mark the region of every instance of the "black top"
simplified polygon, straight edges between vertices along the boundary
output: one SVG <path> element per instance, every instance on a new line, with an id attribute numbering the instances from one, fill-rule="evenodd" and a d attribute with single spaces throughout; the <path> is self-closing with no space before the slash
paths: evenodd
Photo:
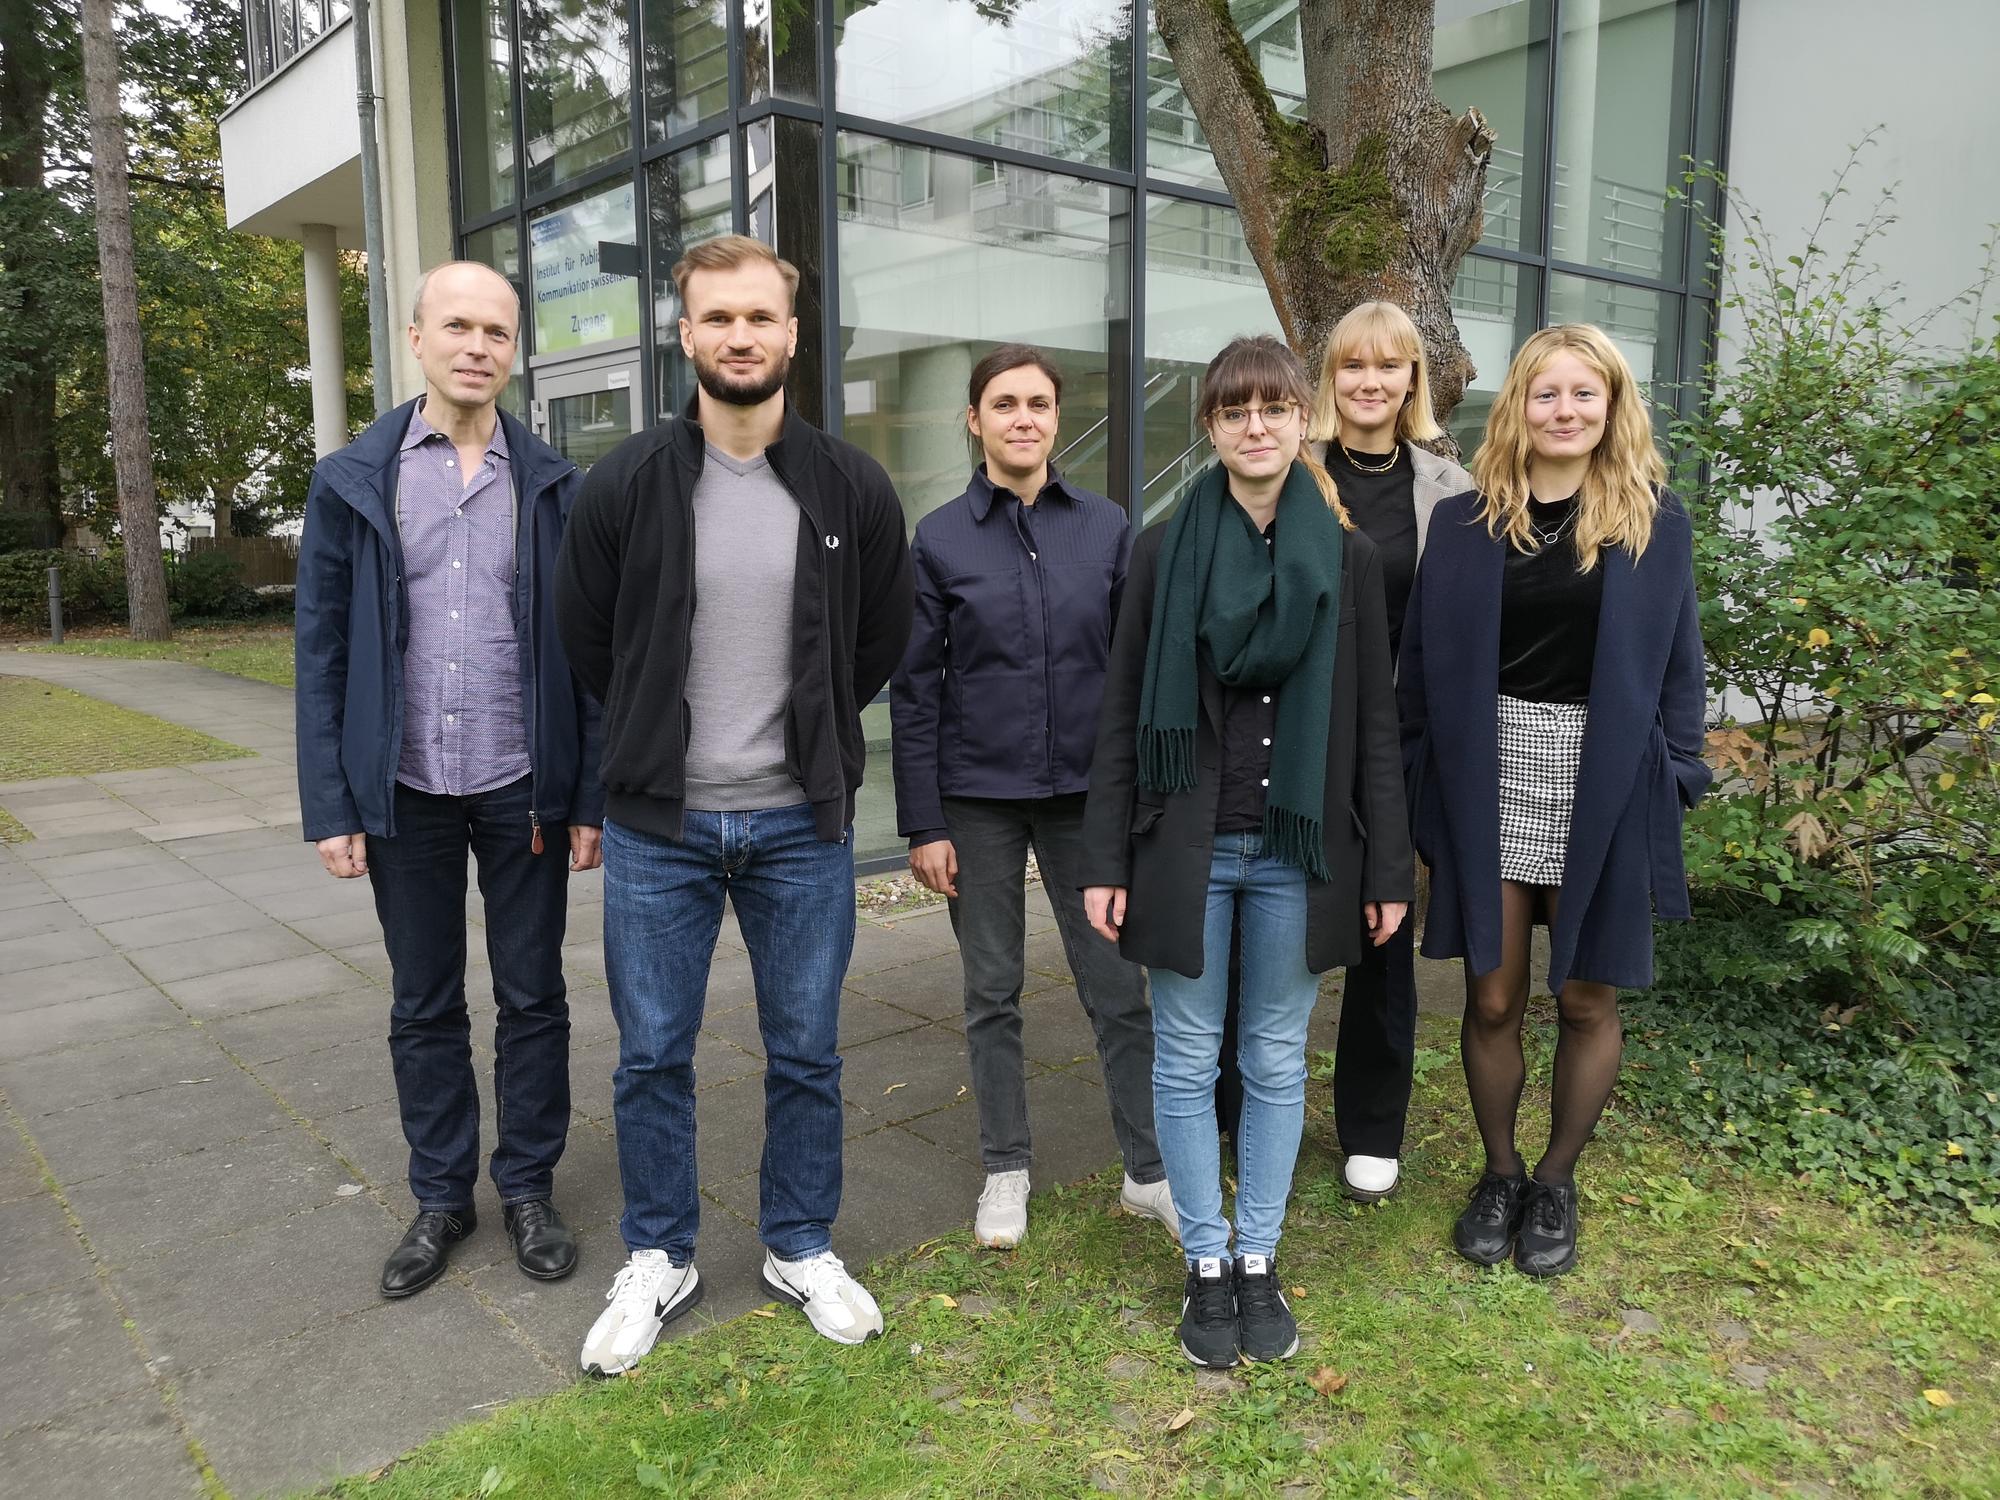
<path id="1" fill-rule="evenodd" d="M 1584 703 L 1589 697 L 1603 585 L 1603 565 L 1581 574 L 1573 540 L 1577 505 L 1573 498 L 1552 502 L 1530 501 L 1529 519 L 1538 536 L 1550 539 L 1535 552 L 1523 552 L 1510 545 L 1504 558 L 1501 604 L 1498 690 L 1502 695 L 1535 702 Z"/>
<path id="2" fill-rule="evenodd" d="M 1232 687 L 1225 683 L 1223 689 L 1224 704 L 1220 740 L 1221 776 L 1216 832 L 1227 833 L 1260 830 L 1263 826 L 1276 713 L 1276 693 L 1265 688 Z M 1268 548 L 1274 545 L 1276 517 L 1262 532 Z"/>
<path id="3" fill-rule="evenodd" d="M 1399 651 L 1403 622 L 1418 560 L 1418 536 L 1414 498 L 1414 472 L 1407 444 L 1398 444 L 1395 466 L 1384 473 L 1370 473 L 1349 461 L 1340 443 L 1334 439 L 1326 444 L 1326 466 L 1357 529 L 1375 541 L 1382 568 L 1392 657 Z M 1378 468 L 1386 456 L 1361 455 L 1361 462 Z"/>

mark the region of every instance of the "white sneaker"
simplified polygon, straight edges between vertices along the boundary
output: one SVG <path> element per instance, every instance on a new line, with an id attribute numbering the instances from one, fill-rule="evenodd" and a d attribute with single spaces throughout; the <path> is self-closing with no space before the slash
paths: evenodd
<path id="1" fill-rule="evenodd" d="M 1126 1174 L 1121 1191 L 1120 1204 L 1126 1213 L 1139 1217 L 1153 1219 L 1165 1226 L 1176 1244 L 1180 1243 L 1180 1229 L 1177 1212 L 1167 1180 L 1163 1178 L 1156 1183 L 1140 1184 Z"/>
<path id="2" fill-rule="evenodd" d="M 1031 1190 L 1028 1170 L 990 1172 L 978 1201 L 975 1223 L 975 1239 L 983 1248 L 1012 1249 L 1021 1244 L 1027 1225 L 1027 1201 Z"/>
<path id="3" fill-rule="evenodd" d="M 632 1252 L 625 1266 L 616 1274 L 605 1300 L 611 1305 L 596 1319 L 583 1344 L 580 1363 L 586 1373 L 602 1376 L 618 1375 L 638 1363 L 653 1347 L 665 1323 L 697 1304 L 704 1292 L 693 1263 L 676 1266 L 664 1250 L 646 1249 Z"/>
<path id="4" fill-rule="evenodd" d="M 872 1295 L 849 1275 L 840 1259 L 829 1250 L 798 1260 L 781 1260 L 767 1249 L 762 1271 L 762 1284 L 774 1297 L 803 1309 L 817 1332 L 829 1339 L 846 1345 L 858 1345 L 883 1331 L 882 1315 Z"/>
<path id="5" fill-rule="evenodd" d="M 1361 1155 L 1348 1156 L 1343 1167 L 1345 1185 L 1350 1195 L 1363 1202 L 1377 1201 L 1389 1195 L 1398 1186 L 1400 1169 L 1398 1159 Z"/>

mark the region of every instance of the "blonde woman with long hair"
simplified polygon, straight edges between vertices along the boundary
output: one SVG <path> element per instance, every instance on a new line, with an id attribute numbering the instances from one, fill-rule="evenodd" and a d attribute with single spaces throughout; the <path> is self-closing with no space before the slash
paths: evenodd
<path id="1" fill-rule="evenodd" d="M 1688 918 L 1680 820 L 1711 780 L 1701 757 L 1705 693 L 1688 517 L 1664 480 L 1644 402 L 1626 360 L 1600 328 L 1575 323 L 1535 333 L 1513 359 L 1471 469 L 1478 488 L 1435 509 L 1404 630 L 1399 689 L 1416 845 L 1433 872 L 1423 953 L 1464 959 L 1467 994 L 1460 1049 L 1487 1165 L 1454 1229 L 1458 1252 L 1484 1265 L 1507 1257 L 1531 1276 L 1559 1275 L 1575 1265 L 1578 1217 L 1574 1169 L 1616 1081 L 1623 1047 L 1616 991 L 1652 983 L 1652 920 Z M 1531 1178 L 1515 1145 L 1515 1121 L 1525 1073 L 1521 1042 L 1531 929 L 1538 920 L 1550 928 L 1549 987 L 1560 1009 L 1550 1140 Z"/>

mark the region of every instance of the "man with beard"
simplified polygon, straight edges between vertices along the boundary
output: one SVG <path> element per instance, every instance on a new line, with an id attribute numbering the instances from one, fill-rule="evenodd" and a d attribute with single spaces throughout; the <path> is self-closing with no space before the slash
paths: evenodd
<path id="1" fill-rule="evenodd" d="M 837 1036 L 839 997 L 855 933 L 851 824 L 866 751 L 858 712 L 883 686 L 902 655 L 911 624 L 912 580 L 900 503 L 884 470 L 864 453 L 815 429 L 788 408 L 783 385 L 797 342 L 796 269 L 756 239 L 733 235 L 694 246 L 672 271 L 683 307 L 679 336 L 700 388 L 682 417 L 623 442 L 590 470 L 565 540 L 555 595 L 558 627 L 577 677 L 604 703 L 605 964 L 621 1045 L 613 1097 L 629 1256 L 582 1348 L 582 1368 L 607 1377 L 631 1368 L 703 1291 L 694 1264 L 698 1211 L 693 1054 L 726 893 L 750 954 L 767 1065 L 760 1203 L 761 1281 L 771 1296 L 802 1308 L 823 1337 L 855 1345 L 882 1330 L 881 1312 L 830 1248 L 841 1193 L 843 1121 Z"/>

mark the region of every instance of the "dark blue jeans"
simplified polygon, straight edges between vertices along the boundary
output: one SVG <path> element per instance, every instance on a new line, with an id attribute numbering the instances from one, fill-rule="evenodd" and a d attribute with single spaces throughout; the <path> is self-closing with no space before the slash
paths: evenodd
<path id="1" fill-rule="evenodd" d="M 544 854 L 531 853 L 530 778 L 466 797 L 429 795 L 398 784 L 395 790 L 396 837 L 368 840 L 369 875 L 392 969 L 391 1051 L 405 1137 L 410 1147 L 409 1181 L 420 1209 L 451 1211 L 471 1207 L 478 1172 L 480 1105 L 470 1046 L 470 1022 L 465 998 L 467 853 L 476 861 L 496 1003 L 494 1086 L 498 1138 L 489 1169 L 503 1204 L 549 1197 L 570 1121 L 569 1016 L 560 956 L 565 934 L 569 851 L 567 828 L 544 824 Z"/>
<path id="2" fill-rule="evenodd" d="M 604 833 L 606 967 L 621 1044 L 613 1104 L 625 1207 L 621 1228 L 628 1249 L 665 1249 L 677 1264 L 693 1258 L 699 1218 L 694 1053 L 725 896 L 734 908 L 751 961 L 765 1053 L 765 1130 L 760 1189 L 760 1238 L 779 1258 L 796 1259 L 828 1248 L 842 1190 L 842 1107 L 837 1033 L 841 987 L 853 949 L 855 915 L 851 842 L 820 842 L 810 805 L 750 812 L 686 812 L 682 841 L 675 842 L 607 821 Z"/>

